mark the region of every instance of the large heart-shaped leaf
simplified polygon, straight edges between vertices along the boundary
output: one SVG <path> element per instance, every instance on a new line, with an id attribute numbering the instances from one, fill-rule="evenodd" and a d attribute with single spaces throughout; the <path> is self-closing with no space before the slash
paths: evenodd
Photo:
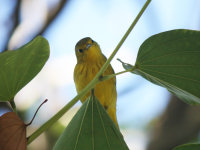
<path id="1" fill-rule="evenodd" d="M 200 150 L 200 144 L 186 144 L 179 146 L 173 149 L 174 150 Z"/>
<path id="2" fill-rule="evenodd" d="M 73 118 L 60 137 L 57 142 L 53 150 L 61 150 L 59 149 L 66 150 L 105 150 L 109 149 L 120 150 L 127 150 L 128 148 L 119 130 L 109 116 L 99 101 L 96 97 L 92 95 L 87 100 L 81 107 Z"/>
<path id="3" fill-rule="evenodd" d="M 12 100 L 18 91 L 24 87 L 28 82 L 34 78 L 43 67 L 49 56 L 49 46 L 48 41 L 44 38 L 40 36 L 39 36 L 32 40 L 32 41 L 16 50 L 12 51 L 7 51 L 0 54 L 0 102 L 3 101 L 12 101 Z"/>
<path id="4" fill-rule="evenodd" d="M 140 75 L 149 81 L 160 86 L 165 87 L 168 91 L 177 96 L 181 99 L 187 103 L 192 104 L 200 104 L 200 41 L 200 31 L 185 30 L 181 29 L 179 30 L 174 30 L 161 33 L 153 36 L 147 39 L 140 47 L 135 65 L 135 69 L 133 73 Z M 130 69 L 130 64 L 128 68 L 124 63 L 123 65 L 125 69 Z"/>

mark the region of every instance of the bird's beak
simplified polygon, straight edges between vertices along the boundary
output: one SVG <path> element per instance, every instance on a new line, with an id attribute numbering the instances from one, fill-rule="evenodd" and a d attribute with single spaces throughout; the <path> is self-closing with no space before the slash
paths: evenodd
<path id="1" fill-rule="evenodd" d="M 91 45 L 92 44 L 87 44 L 86 49 L 88 50 Z"/>

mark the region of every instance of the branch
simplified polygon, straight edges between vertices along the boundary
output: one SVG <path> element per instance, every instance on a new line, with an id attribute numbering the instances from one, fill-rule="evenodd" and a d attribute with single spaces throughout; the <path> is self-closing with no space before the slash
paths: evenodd
<path id="1" fill-rule="evenodd" d="M 5 45 L 2 52 L 7 51 L 7 46 L 10 39 L 16 28 L 19 24 L 19 14 L 21 2 L 21 0 L 17 0 L 15 10 L 14 10 L 12 15 L 10 19 L 11 21 L 12 19 L 13 25 L 13 26 L 9 32 L 8 37 L 5 43 Z"/>
<path id="2" fill-rule="evenodd" d="M 46 24 L 43 28 L 38 34 L 38 35 L 42 35 L 49 26 L 54 20 L 58 15 L 64 7 L 67 1 L 68 3 L 68 0 L 60 0 L 60 2 L 58 8 L 54 14 L 48 19 Z"/>

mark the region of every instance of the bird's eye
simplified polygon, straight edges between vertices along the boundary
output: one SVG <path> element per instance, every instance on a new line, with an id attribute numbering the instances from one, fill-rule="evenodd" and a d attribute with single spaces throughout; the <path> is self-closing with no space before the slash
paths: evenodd
<path id="1" fill-rule="evenodd" d="M 83 51 L 82 49 L 78 49 L 78 50 L 81 54 Z"/>
<path id="2" fill-rule="evenodd" d="M 93 39 L 92 41 L 91 39 L 92 43 L 94 43 Z"/>

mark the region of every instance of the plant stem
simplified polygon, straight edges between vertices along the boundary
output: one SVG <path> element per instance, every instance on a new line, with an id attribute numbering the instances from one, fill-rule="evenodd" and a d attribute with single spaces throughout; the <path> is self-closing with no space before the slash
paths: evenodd
<path id="1" fill-rule="evenodd" d="M 17 113 L 16 106 L 13 98 L 10 102 L 12 108 L 14 112 L 18 115 Z"/>
<path id="2" fill-rule="evenodd" d="M 147 0 L 145 4 L 144 5 L 135 19 L 125 34 L 119 43 L 116 47 L 115 49 L 110 56 L 101 69 L 97 75 L 98 76 L 99 76 L 104 72 L 109 65 L 111 61 L 115 55 L 118 51 L 121 46 L 128 36 L 138 21 L 145 10 L 151 1 L 152 0 Z M 104 71 L 102 71 L 103 69 Z"/>
<path id="3" fill-rule="evenodd" d="M 95 92 L 95 88 L 92 88 L 91 91 L 91 95 L 93 95 L 94 97 L 95 93 L 94 90 Z"/>
<path id="4" fill-rule="evenodd" d="M 131 25 L 119 43 L 113 52 L 105 63 L 101 69 L 95 77 L 80 93 L 75 97 L 66 105 L 56 114 L 50 119 L 45 123 L 28 138 L 27 145 L 29 144 L 36 138 L 52 125 L 64 115 L 73 105 L 87 93 L 101 80 L 100 77 L 109 65 L 111 61 L 123 43 L 128 36 L 131 31 L 149 4 L 151 0 L 147 0 L 147 2 L 146 2 L 136 18 Z"/>
<path id="5" fill-rule="evenodd" d="M 123 71 L 113 74 L 104 76 L 101 78 L 100 77 L 100 81 L 104 81 L 116 76 L 127 72 L 131 72 L 135 70 L 135 65 L 133 68 Z"/>

